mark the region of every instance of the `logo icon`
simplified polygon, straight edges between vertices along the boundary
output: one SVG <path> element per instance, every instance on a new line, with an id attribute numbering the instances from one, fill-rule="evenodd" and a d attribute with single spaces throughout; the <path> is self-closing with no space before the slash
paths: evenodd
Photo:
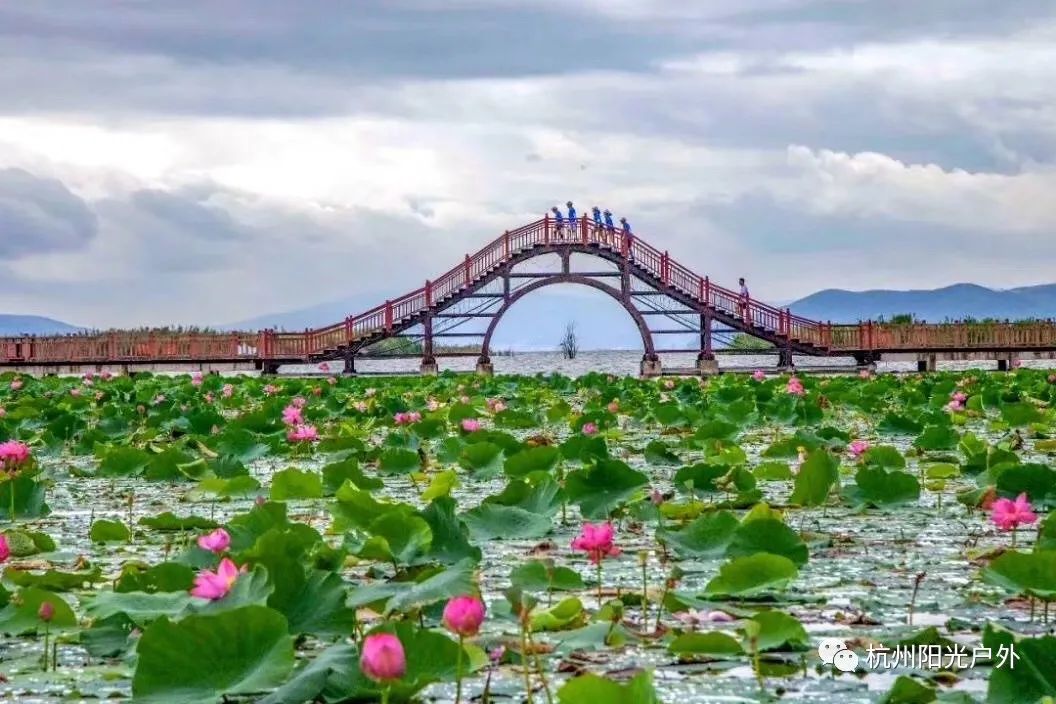
<path id="1" fill-rule="evenodd" d="M 823 663 L 832 665 L 841 672 L 850 673 L 858 667 L 859 661 L 858 655 L 850 650 L 846 642 L 837 638 L 827 638 L 822 640 L 818 649 L 818 653 Z"/>

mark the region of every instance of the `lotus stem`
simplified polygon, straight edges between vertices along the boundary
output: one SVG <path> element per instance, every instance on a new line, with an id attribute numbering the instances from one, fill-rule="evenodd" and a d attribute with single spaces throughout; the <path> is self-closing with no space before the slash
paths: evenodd
<path id="1" fill-rule="evenodd" d="M 601 559 L 598 559 L 597 564 L 597 576 L 598 580 L 597 591 L 598 605 L 600 610 L 602 603 L 602 564 Z"/>
<path id="2" fill-rule="evenodd" d="M 462 688 L 462 679 L 463 675 L 462 671 L 462 667 L 464 648 L 464 636 L 459 633 L 459 646 L 456 663 L 456 704 L 461 704 Z"/>
<path id="3" fill-rule="evenodd" d="M 521 608 L 521 646 L 522 666 L 525 690 L 526 702 L 530 704 L 533 700 L 531 691 L 530 674 L 528 663 L 528 648 L 527 625 L 526 621 L 528 616 L 523 606 Z"/>

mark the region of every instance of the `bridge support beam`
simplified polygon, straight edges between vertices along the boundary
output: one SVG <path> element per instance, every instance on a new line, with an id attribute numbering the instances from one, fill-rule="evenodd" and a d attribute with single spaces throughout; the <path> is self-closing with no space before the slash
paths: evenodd
<path id="1" fill-rule="evenodd" d="M 424 316 L 423 323 L 423 356 L 421 360 L 420 373 L 425 376 L 434 376 L 438 374 L 438 365 L 434 356 L 433 333 L 433 317 L 431 313 Z"/>
<path id="2" fill-rule="evenodd" d="M 483 354 L 478 360 L 475 371 L 478 375 L 485 376 L 493 376 L 494 372 L 494 367 L 489 357 Z"/>
<path id="3" fill-rule="evenodd" d="M 778 358 L 778 369 L 782 371 L 791 371 L 795 369 L 795 367 L 792 355 L 792 350 L 788 348 L 779 349 Z"/>
<path id="4" fill-rule="evenodd" d="M 698 357 L 697 364 L 697 371 L 702 376 L 713 376 L 719 374 L 719 368 L 718 361 L 713 357 L 709 359 Z"/>
<path id="5" fill-rule="evenodd" d="M 342 371 L 342 375 L 356 375 L 355 364 L 355 354 L 351 352 L 346 352 L 343 361 L 344 363 Z"/>
<path id="6" fill-rule="evenodd" d="M 918 355 L 917 362 L 917 372 L 935 372 L 937 369 L 937 355 L 933 353 L 931 354 L 924 354 Z"/>
<path id="7" fill-rule="evenodd" d="M 651 355 L 645 354 L 640 364 L 640 375 L 644 378 L 650 378 L 659 377 L 662 372 L 662 366 L 659 357 L 655 355 Z"/>

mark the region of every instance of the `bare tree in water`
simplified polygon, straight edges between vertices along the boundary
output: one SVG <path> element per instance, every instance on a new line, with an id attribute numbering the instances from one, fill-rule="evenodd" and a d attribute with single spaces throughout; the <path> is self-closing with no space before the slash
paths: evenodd
<path id="1" fill-rule="evenodd" d="M 568 322 L 566 326 L 564 334 L 559 344 L 559 346 L 566 359 L 574 359 L 578 353 L 578 342 L 576 334 L 576 327 L 574 322 Z"/>

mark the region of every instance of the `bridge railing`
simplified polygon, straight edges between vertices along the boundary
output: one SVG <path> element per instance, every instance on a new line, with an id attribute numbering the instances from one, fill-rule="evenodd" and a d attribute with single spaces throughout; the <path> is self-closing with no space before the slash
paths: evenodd
<path id="1" fill-rule="evenodd" d="M 12 337 L 0 339 L 0 356 L 5 363 L 94 363 L 144 361 L 181 361 L 255 359 L 262 355 L 261 334 L 243 332 L 223 333 L 128 332 L 123 331 L 92 334 L 78 334 L 48 337 Z"/>

